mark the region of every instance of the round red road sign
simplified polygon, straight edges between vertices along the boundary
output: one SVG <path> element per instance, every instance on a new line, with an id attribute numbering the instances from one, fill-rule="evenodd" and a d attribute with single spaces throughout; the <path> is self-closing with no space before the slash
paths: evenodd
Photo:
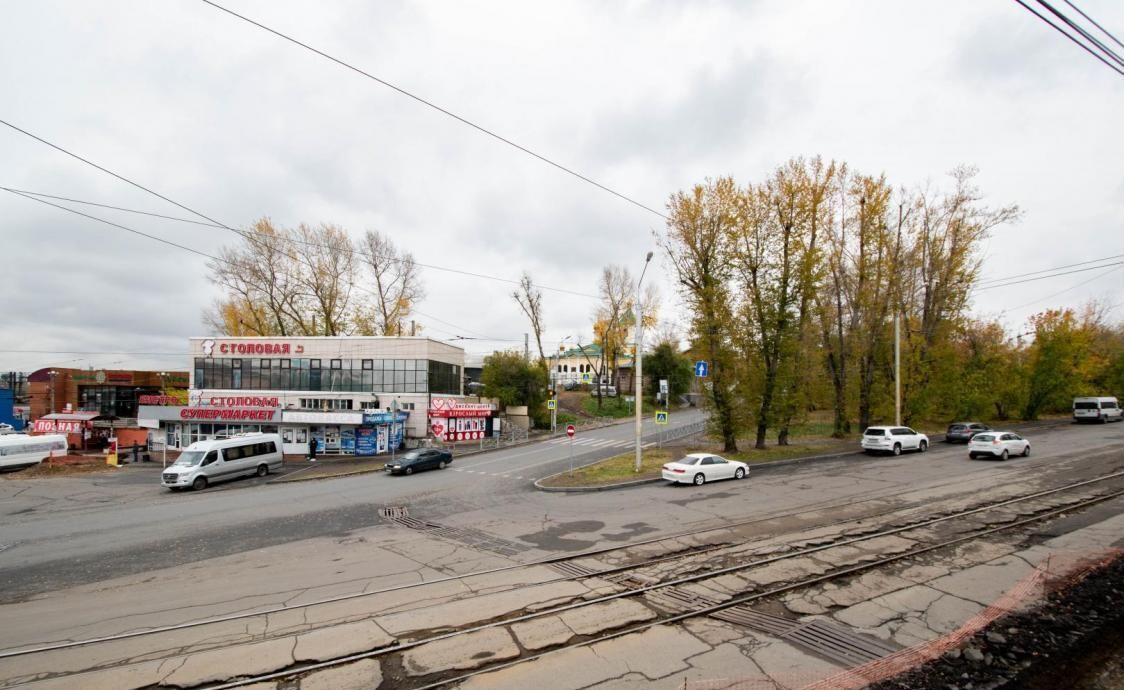
<path id="1" fill-rule="evenodd" d="M 567 425 L 566 430 L 566 434 L 571 438 L 575 436 L 576 431 L 575 426 L 571 424 L 572 425 Z"/>

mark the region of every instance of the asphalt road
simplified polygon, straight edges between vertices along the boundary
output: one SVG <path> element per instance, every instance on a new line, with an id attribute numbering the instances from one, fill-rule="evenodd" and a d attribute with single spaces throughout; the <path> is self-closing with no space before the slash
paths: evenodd
<path id="1" fill-rule="evenodd" d="M 0 483 L 0 580 L 8 583 L 0 591 L 0 603 L 63 587 L 173 566 L 314 537 L 337 536 L 382 522 L 377 509 L 390 505 L 429 506 L 429 513 L 494 508 L 513 494 L 536 494 L 532 480 L 633 448 L 634 426 L 630 422 L 578 434 L 572 443 L 563 434 L 555 439 L 455 459 L 451 468 L 405 476 L 369 474 L 306 482 L 269 484 L 267 479 L 248 478 L 217 485 L 202 492 L 169 492 L 159 486 L 159 464 L 127 466 L 117 473 L 42 480 L 12 480 Z M 673 414 L 669 430 L 696 424 L 705 418 L 698 410 Z M 660 433 L 650 419 L 645 420 L 645 444 L 654 443 Z"/>

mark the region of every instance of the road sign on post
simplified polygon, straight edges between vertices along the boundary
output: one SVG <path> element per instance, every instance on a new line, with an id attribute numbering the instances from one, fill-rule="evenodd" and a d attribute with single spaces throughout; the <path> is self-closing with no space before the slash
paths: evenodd
<path id="1" fill-rule="evenodd" d="M 582 383 L 585 384 L 589 384 L 591 381 L 591 377 L 590 373 L 587 372 L 582 374 Z"/>
<path id="2" fill-rule="evenodd" d="M 659 382 L 659 391 L 662 396 L 666 397 L 668 394 L 668 380 L 662 378 Z"/>
<path id="3" fill-rule="evenodd" d="M 667 411 L 657 411 L 655 414 L 655 423 L 660 425 L 664 425 L 668 424 L 668 420 L 669 414 Z"/>
<path id="4" fill-rule="evenodd" d="M 570 443 L 569 474 L 572 475 L 573 471 L 573 440 L 576 433 L 575 425 L 569 424 L 566 429 L 566 433 L 570 439 Z"/>
<path id="5" fill-rule="evenodd" d="M 695 377 L 708 377 L 708 363 L 704 360 L 700 360 L 695 363 Z"/>
<path id="6" fill-rule="evenodd" d="M 557 406 L 557 401 L 553 399 L 547 401 L 547 409 L 550 410 L 555 410 Z"/>

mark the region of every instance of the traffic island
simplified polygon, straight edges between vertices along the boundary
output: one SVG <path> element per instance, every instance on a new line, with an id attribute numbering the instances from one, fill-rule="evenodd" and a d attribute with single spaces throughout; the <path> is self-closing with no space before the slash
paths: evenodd
<path id="1" fill-rule="evenodd" d="M 642 451 L 642 468 L 640 472 L 634 472 L 635 455 L 632 451 L 546 477 L 535 482 L 536 489 L 549 492 L 573 492 L 596 491 L 623 488 L 662 481 L 662 465 L 682 457 L 688 453 L 708 452 L 752 465 L 772 465 L 835 458 L 856 453 L 853 442 L 832 440 L 828 442 L 774 447 L 726 453 L 719 447 L 701 447 L 697 444 L 679 443 L 658 448 L 647 448 Z"/>

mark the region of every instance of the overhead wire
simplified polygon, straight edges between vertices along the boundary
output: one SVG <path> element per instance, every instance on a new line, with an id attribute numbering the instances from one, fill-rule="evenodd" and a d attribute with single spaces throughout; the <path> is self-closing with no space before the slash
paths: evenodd
<path id="1" fill-rule="evenodd" d="M 280 31 L 232 10 L 211 0 L 200 0 L 206 4 L 302 48 L 386 87 L 394 91 L 507 145 L 616 197 L 666 220 L 667 215 L 539 153 L 445 108 L 406 89 Z"/>
<path id="2" fill-rule="evenodd" d="M 1063 0 L 1068 5 L 1082 16 L 1109 38 L 1122 48 L 1124 48 L 1124 44 L 1113 34 L 1106 29 L 1089 15 L 1084 12 L 1070 0 Z"/>
<path id="3" fill-rule="evenodd" d="M 1099 49 L 1105 55 L 1122 67 L 1124 67 L 1124 59 L 1119 56 L 1110 48 L 1106 46 L 1098 39 L 1089 32 L 1052 5 L 1046 0 L 1037 0 L 1039 4 L 1043 6 L 1068 26 Z"/>
<path id="4" fill-rule="evenodd" d="M 1040 13 L 1023 0 L 1015 0 L 1015 2 L 1033 14 L 1098 60 L 1117 73 L 1124 77 L 1124 71 L 1114 65 L 1067 31 L 1061 26 L 1053 22 L 1046 16 Z"/>
<path id="5" fill-rule="evenodd" d="M 1008 287 L 1036 281 L 1048 279 L 1110 267 L 1124 265 L 1124 261 L 1119 261 L 1113 263 L 1077 269 L 1040 276 L 1026 278 L 1019 280 L 1013 280 L 999 284 L 988 285 L 978 288 L 977 292 L 1000 288 Z"/>
<path id="6" fill-rule="evenodd" d="M 1055 267 L 997 278 L 993 278 L 978 282 L 976 285 L 981 286 L 996 283 L 1004 282 L 1009 280 L 1058 271 L 1070 268 L 1119 259 L 1124 258 L 1124 254 L 1113 255 Z"/>

